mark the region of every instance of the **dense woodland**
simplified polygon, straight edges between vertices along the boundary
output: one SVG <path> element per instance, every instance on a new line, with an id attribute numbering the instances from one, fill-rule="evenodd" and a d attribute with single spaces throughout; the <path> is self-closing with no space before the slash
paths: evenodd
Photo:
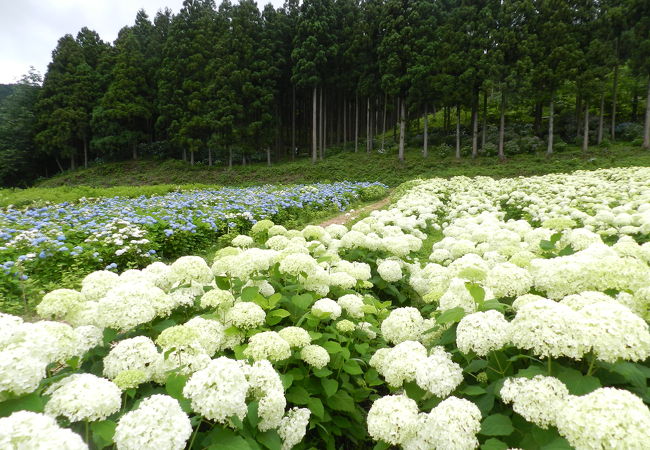
<path id="1" fill-rule="evenodd" d="M 229 165 L 283 160 L 309 155 L 315 163 L 330 151 L 393 151 L 403 161 L 405 145 L 419 145 L 425 158 L 436 144 L 459 157 L 487 154 L 503 158 L 516 151 L 545 151 L 550 154 L 566 143 L 588 146 L 627 137 L 650 149 L 650 3 L 646 0 L 351 0 L 288 0 L 281 9 L 268 4 L 260 11 L 253 0 L 215 5 L 214 0 L 186 0 L 178 14 L 160 10 L 152 20 L 141 10 L 132 26 L 124 26 L 112 45 L 88 28 L 59 40 L 44 78 L 32 71 L 17 84 L 0 88 L 0 185 L 24 185 L 35 178 L 98 161 L 148 157 L 175 157 L 194 163 Z"/>

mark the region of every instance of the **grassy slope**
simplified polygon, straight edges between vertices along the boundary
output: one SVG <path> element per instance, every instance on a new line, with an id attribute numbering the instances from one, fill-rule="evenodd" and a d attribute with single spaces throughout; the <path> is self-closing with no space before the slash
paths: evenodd
<path id="1" fill-rule="evenodd" d="M 502 164 L 495 157 L 481 157 L 476 160 L 466 158 L 458 161 L 451 157 L 441 158 L 433 152 L 427 160 L 422 158 L 418 149 L 411 149 L 407 152 L 405 164 L 399 165 L 394 153 L 378 154 L 343 152 L 328 157 L 323 161 L 313 164 L 306 159 L 269 166 L 263 165 L 237 166 L 229 171 L 221 167 L 210 167 L 199 165 L 192 167 L 180 161 L 131 161 L 98 165 L 85 170 L 69 172 L 41 182 L 38 186 L 45 187 L 80 185 L 101 187 L 127 185 L 181 184 L 192 183 L 227 185 L 238 185 L 340 181 L 381 181 L 392 186 L 414 178 L 425 177 L 446 177 L 460 175 L 472 176 L 479 175 L 498 177 L 540 174 L 606 167 L 641 165 L 650 165 L 650 152 L 620 144 L 609 149 L 593 148 L 589 153 L 582 153 L 576 147 L 547 159 L 543 154 L 515 155 Z"/>

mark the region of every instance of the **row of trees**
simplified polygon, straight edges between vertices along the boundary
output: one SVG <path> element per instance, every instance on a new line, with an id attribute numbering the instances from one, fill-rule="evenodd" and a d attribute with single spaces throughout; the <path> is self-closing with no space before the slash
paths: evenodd
<path id="1" fill-rule="evenodd" d="M 590 114 L 599 113 L 598 141 L 605 135 L 615 140 L 621 67 L 647 82 L 648 106 L 650 101 L 650 2 L 643 0 L 308 0 L 287 0 L 283 8 L 275 9 L 269 4 L 260 11 L 253 0 L 224 1 L 217 8 L 213 0 L 185 0 L 179 14 L 160 10 L 152 22 L 143 11 L 138 12 L 133 26 L 123 28 L 112 46 L 88 29 L 60 38 L 41 86 L 32 73 L 17 91 L 22 94 L 19 118 L 25 126 L 12 144 L 18 159 L 48 158 L 62 169 L 66 158 L 71 168 L 98 156 L 106 159 L 137 158 L 140 151 L 154 152 L 172 148 L 193 164 L 197 154 L 206 155 L 209 164 L 218 159 L 232 165 L 233 151 L 244 163 L 266 153 L 266 159 L 295 156 L 297 148 L 309 148 L 313 162 L 323 157 L 332 143 L 372 152 L 375 136 L 395 127 L 399 160 L 403 160 L 408 121 L 423 120 L 423 155 L 427 156 L 430 113 L 444 110 L 445 128 L 456 122 L 456 157 L 460 157 L 461 111 L 469 111 L 473 157 L 485 146 L 488 102 L 498 106 L 498 156 L 503 159 L 507 111 L 523 104 L 531 106 L 534 131 L 546 137 L 548 154 L 553 153 L 557 97 L 569 88 L 575 101 L 576 133 L 583 135 L 583 146 L 589 144 Z M 650 148 L 650 110 L 647 106 L 644 146 Z M 0 129 L 0 147 L 6 147 L 8 139 Z"/>

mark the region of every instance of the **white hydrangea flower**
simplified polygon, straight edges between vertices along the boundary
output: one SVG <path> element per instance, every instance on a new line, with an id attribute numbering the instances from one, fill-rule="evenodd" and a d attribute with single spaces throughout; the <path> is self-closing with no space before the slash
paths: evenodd
<path id="1" fill-rule="evenodd" d="M 377 333 L 372 329 L 373 325 L 368 322 L 361 322 L 356 325 L 357 330 L 365 334 L 371 340 L 376 338 L 377 337 Z"/>
<path id="2" fill-rule="evenodd" d="M 585 305 L 579 312 L 584 318 L 586 339 L 598 359 L 608 362 L 613 363 L 620 359 L 635 361 L 644 361 L 650 356 L 650 334 L 647 323 L 624 305 L 611 301 Z"/>
<path id="3" fill-rule="evenodd" d="M 157 261 L 142 269 L 142 272 L 147 275 L 148 279 L 156 286 L 166 292 L 170 289 L 173 283 L 170 275 L 171 271 L 170 267 L 166 264 L 159 261 Z"/>
<path id="4" fill-rule="evenodd" d="M 278 251 L 280 251 L 284 249 L 288 246 L 290 242 L 288 238 L 283 235 L 278 235 L 271 237 L 266 241 L 265 245 L 269 248 Z"/>
<path id="5" fill-rule="evenodd" d="M 489 311 L 473 313 L 463 317 L 457 327 L 456 334 L 456 341 L 459 350 L 466 354 L 472 351 L 481 356 L 486 356 L 489 352 L 503 348 L 510 341 L 510 325 L 501 312 L 493 310 L 487 310 Z"/>
<path id="6" fill-rule="evenodd" d="M 396 282 L 402 279 L 403 276 L 400 263 L 394 260 L 384 260 L 378 265 L 377 270 L 381 278 L 388 282 Z"/>
<path id="7" fill-rule="evenodd" d="M 588 350 L 586 341 L 584 321 L 582 315 L 566 306 L 547 299 L 542 299 L 523 305 L 519 310 L 510 325 L 511 341 L 514 346 L 521 349 L 530 350 L 538 356 L 557 358 L 561 356 L 566 356 L 579 360 Z"/>
<path id="8" fill-rule="evenodd" d="M 339 318 L 342 312 L 342 308 L 338 303 L 331 299 L 327 298 L 321 298 L 315 302 L 312 306 L 311 310 L 314 315 L 320 318 L 327 319 L 335 320 Z"/>
<path id="9" fill-rule="evenodd" d="M 117 343 L 103 360 L 103 374 L 110 379 L 114 379 L 119 373 L 129 370 L 141 370 L 151 378 L 163 360 L 163 355 L 159 353 L 155 345 L 150 338 L 143 336 L 138 336 L 133 338 L 123 340 Z"/>
<path id="10" fill-rule="evenodd" d="M 289 343 L 280 336 L 277 332 L 271 331 L 266 331 L 254 335 L 249 338 L 248 345 L 244 352 L 244 356 L 257 361 L 266 359 L 272 361 L 281 361 L 291 357 L 291 351 Z"/>
<path id="11" fill-rule="evenodd" d="M 363 300 L 360 295 L 352 294 L 346 294 L 338 299 L 337 302 L 341 307 L 350 317 L 358 319 L 363 318 L 364 314 L 363 309 L 364 304 Z"/>
<path id="12" fill-rule="evenodd" d="M 507 378 L 500 392 L 502 400 L 506 403 L 512 403 L 513 410 L 530 422 L 534 423 L 545 430 L 550 426 L 556 426 L 556 419 L 559 412 L 564 408 L 564 404 L 569 396 L 569 391 L 561 381 L 553 377 L 538 375 L 531 379 L 525 378 Z"/>
<path id="13" fill-rule="evenodd" d="M 11 341 L 15 334 L 19 331 L 21 327 L 24 322 L 22 318 L 8 314 L 4 313 L 0 313 L 0 349 L 4 347 L 7 343 Z"/>
<path id="14" fill-rule="evenodd" d="M 10 392 L 18 395 L 30 393 L 37 389 L 41 381 L 46 375 L 46 369 L 48 365 L 48 360 L 44 358 L 38 353 L 34 353 L 31 347 L 18 345 L 12 345 L 0 351 L 0 392 Z M 3 399 L 0 394 L 0 401 Z"/>
<path id="15" fill-rule="evenodd" d="M 279 267 L 280 273 L 296 276 L 300 275 L 303 272 L 309 274 L 319 266 L 317 262 L 311 255 L 300 253 L 293 253 L 285 256 L 280 263 Z"/>
<path id="16" fill-rule="evenodd" d="M 357 279 L 351 275 L 345 272 L 334 272 L 329 274 L 330 285 L 343 289 L 351 289 L 355 287 L 357 283 Z"/>
<path id="17" fill-rule="evenodd" d="M 445 293 L 440 297 L 438 309 L 442 311 L 459 307 L 463 308 L 468 313 L 475 312 L 477 307 L 476 302 L 467 288 L 466 285 L 467 280 L 458 278 L 454 278 L 449 281 L 449 286 Z M 485 286 L 484 288 L 485 294 L 485 301 L 495 297 L 489 287 Z"/>
<path id="18" fill-rule="evenodd" d="M 37 306 L 36 310 L 39 316 L 46 319 L 64 319 L 68 314 L 81 308 L 86 299 L 84 295 L 72 289 L 57 289 L 46 294 Z"/>
<path id="19" fill-rule="evenodd" d="M 71 422 L 103 420 L 120 409 L 121 405 L 121 390 L 111 381 L 86 373 L 81 374 L 73 374 L 54 384 L 44 392 L 51 396 L 45 407 L 45 413 L 53 417 L 66 416 Z"/>
<path id="20" fill-rule="evenodd" d="M 427 414 L 419 414 L 415 435 L 403 443 L 404 450 L 427 450 L 431 449 L 462 450 L 477 448 L 479 444 L 476 435 L 481 427 L 481 412 L 475 404 L 467 400 L 454 397 L 450 397 L 441 402 Z"/>
<path id="21" fill-rule="evenodd" d="M 227 325 L 233 325 L 238 328 L 243 329 L 249 329 L 256 328 L 264 324 L 266 318 L 266 314 L 260 306 L 252 302 L 238 302 L 231 309 L 227 311 L 225 321 Z"/>
<path id="22" fill-rule="evenodd" d="M 97 321 L 101 326 L 124 331 L 129 330 L 139 325 L 153 320 L 157 313 L 155 305 L 158 301 L 157 297 L 163 297 L 167 295 L 164 292 L 151 284 L 145 283 L 127 283 L 123 284 L 119 284 L 112 288 L 98 303 L 98 316 Z"/>
<path id="23" fill-rule="evenodd" d="M 115 273 L 108 271 L 95 271 L 86 276 L 82 281 L 82 285 L 81 292 L 88 301 L 97 301 L 106 295 L 110 289 L 111 289 L 119 283 L 119 276 Z"/>
<path id="24" fill-rule="evenodd" d="M 281 423 L 286 405 L 286 399 L 284 395 L 284 389 L 280 377 L 268 360 L 261 360 L 254 363 L 247 371 L 247 378 L 250 384 L 250 390 L 255 398 L 259 400 L 258 411 L 258 416 L 260 420 L 257 428 L 261 431 L 277 428 Z"/>
<path id="25" fill-rule="evenodd" d="M 169 276 L 173 283 L 185 284 L 190 283 L 193 281 L 203 284 L 208 284 L 214 280 L 214 276 L 212 271 L 203 258 L 196 256 L 183 256 L 170 265 L 170 272 Z"/>
<path id="26" fill-rule="evenodd" d="M 59 427 L 55 419 L 46 415 L 29 411 L 18 411 L 13 413 L 8 417 L 0 418 L 0 448 L 8 450 L 42 449 L 89 450 L 87 446 L 79 435 L 68 429 Z"/>
<path id="27" fill-rule="evenodd" d="M 253 246 L 254 242 L 253 238 L 249 236 L 245 235 L 239 235 L 234 238 L 233 238 L 231 242 L 233 246 L 243 248 L 247 248 Z"/>
<path id="28" fill-rule="evenodd" d="M 404 341 L 389 349 L 379 349 L 373 356 L 370 361 L 371 366 L 375 367 L 379 373 L 383 376 L 388 384 L 395 388 L 402 386 L 406 382 L 415 381 L 418 367 L 422 365 L 427 358 L 427 350 L 421 343 L 414 341 Z"/>
<path id="29" fill-rule="evenodd" d="M 345 319 L 336 322 L 335 326 L 337 330 L 338 331 L 345 334 L 350 333 L 351 333 L 356 330 L 356 325 L 352 322 L 349 320 Z"/>
<path id="30" fill-rule="evenodd" d="M 443 347 L 437 346 L 430 350 L 430 355 L 419 364 L 416 368 L 416 375 L 415 380 L 419 387 L 441 398 L 448 396 L 463 380 L 462 369 L 460 366 L 451 360 L 451 355 L 445 351 Z"/>
<path id="31" fill-rule="evenodd" d="M 372 405 L 368 413 L 367 421 L 368 431 L 371 437 L 375 440 L 380 440 L 393 445 L 398 445 L 403 444 L 415 436 L 418 426 L 418 416 L 419 412 L 417 404 L 415 401 L 403 395 L 389 395 L 377 399 Z"/>
<path id="32" fill-rule="evenodd" d="M 286 327 L 278 331 L 278 333 L 282 339 L 283 339 L 289 344 L 291 348 L 301 348 L 311 343 L 311 337 L 308 332 L 308 331 L 303 328 L 294 326 L 289 326 L 291 327 Z"/>
<path id="33" fill-rule="evenodd" d="M 206 319 L 197 316 L 185 323 L 184 326 L 197 332 L 197 344 L 201 346 L 207 355 L 214 355 L 221 345 L 224 338 L 224 327 L 218 320 Z"/>
<path id="34" fill-rule="evenodd" d="M 544 297 L 534 294 L 525 294 L 518 297 L 514 300 L 512 304 L 512 308 L 517 311 L 523 306 L 534 301 L 546 299 Z"/>
<path id="35" fill-rule="evenodd" d="M 225 357 L 219 357 L 208 364 L 205 368 L 194 373 L 187 382 L 183 390 L 183 395 L 191 401 L 192 409 L 208 419 L 221 423 L 226 423 L 229 417 L 236 416 L 242 421 L 247 413 L 246 397 L 249 389 L 249 384 L 239 362 Z"/>
<path id="36" fill-rule="evenodd" d="M 300 408 L 294 407 L 286 413 L 286 414 L 282 419 L 277 431 L 282 441 L 282 446 L 281 450 L 288 450 L 300 442 L 304 438 L 311 413 L 310 409 L 304 408 Z"/>
<path id="37" fill-rule="evenodd" d="M 235 302 L 235 299 L 233 295 L 230 291 L 217 288 L 215 288 L 202 295 L 200 300 L 200 304 L 201 308 L 217 308 L 221 307 L 225 308 L 229 308 L 233 306 Z"/>
<path id="38" fill-rule="evenodd" d="M 571 396 L 557 413 L 557 427 L 560 434 L 567 439 L 572 446 L 579 449 L 624 448 L 637 449 L 646 448 L 650 438 L 650 411 L 640 398 L 625 390 L 607 387 L 598 389 L 584 396 Z"/>
<path id="39" fill-rule="evenodd" d="M 389 342 L 395 344 L 406 341 L 418 341 L 424 329 L 424 321 L 418 309 L 411 307 L 395 308 L 381 324 L 381 331 L 384 338 Z"/>
<path id="40" fill-rule="evenodd" d="M 311 344 L 302 348 L 300 355 L 301 359 L 306 363 L 311 366 L 317 369 L 322 369 L 330 362 L 330 358 L 329 354 L 326 349 L 318 345 Z"/>
<path id="41" fill-rule="evenodd" d="M 533 281 L 531 276 L 527 270 L 519 267 L 514 264 L 506 262 L 495 265 L 488 273 L 485 282 L 486 287 L 490 288 L 494 297 L 514 297 L 522 295 L 528 292 L 532 285 Z"/>
<path id="42" fill-rule="evenodd" d="M 186 442 L 192 433 L 192 427 L 188 416 L 181 408 L 177 400 L 167 395 L 157 394 L 144 399 L 136 409 L 130 411 L 121 417 L 115 431 L 114 440 L 119 450 L 131 450 L 150 449 L 167 450 L 180 450 L 185 448 Z"/>
<path id="43" fill-rule="evenodd" d="M 90 325 L 76 327 L 74 331 L 78 338 L 77 341 L 77 345 L 76 356 L 82 357 L 86 352 L 95 347 L 101 345 L 103 338 L 103 330 L 97 327 Z"/>

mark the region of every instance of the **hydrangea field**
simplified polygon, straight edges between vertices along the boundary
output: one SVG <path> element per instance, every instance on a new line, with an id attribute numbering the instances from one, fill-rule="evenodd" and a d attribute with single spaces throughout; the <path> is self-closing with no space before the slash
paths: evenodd
<path id="1" fill-rule="evenodd" d="M 77 203 L 38 205 L 20 209 L 10 207 L 0 211 L 0 295 L 18 297 L 23 288 L 20 283 L 36 276 L 40 283 L 61 281 L 61 277 L 70 272 L 83 275 L 98 269 L 121 271 L 131 268 L 142 268 L 154 261 L 178 257 L 215 244 L 217 238 L 225 234 L 247 231 L 257 220 L 270 219 L 279 222 L 291 221 L 317 211 L 333 208 L 343 209 L 351 202 L 379 188 L 383 193 L 383 185 L 376 183 L 343 183 L 305 185 L 289 187 L 265 186 L 250 188 L 225 188 L 210 190 L 199 190 L 133 198 L 118 197 L 91 199 L 83 199 Z"/>
<path id="2" fill-rule="evenodd" d="M 31 324 L 8 314 L 0 316 L 0 448 L 235 449 L 345 448 L 462 449 L 644 449 L 650 441 L 650 392 L 648 387 L 650 346 L 650 168 L 629 168 L 500 180 L 462 177 L 412 181 L 399 188 L 396 202 L 349 227 L 338 225 L 291 230 L 261 219 L 247 233 L 237 236 L 210 261 L 187 255 L 168 265 L 157 261 L 140 270 L 92 272 L 84 279 L 80 291 L 61 289 L 50 291 L 36 309 L 42 320 Z"/>

